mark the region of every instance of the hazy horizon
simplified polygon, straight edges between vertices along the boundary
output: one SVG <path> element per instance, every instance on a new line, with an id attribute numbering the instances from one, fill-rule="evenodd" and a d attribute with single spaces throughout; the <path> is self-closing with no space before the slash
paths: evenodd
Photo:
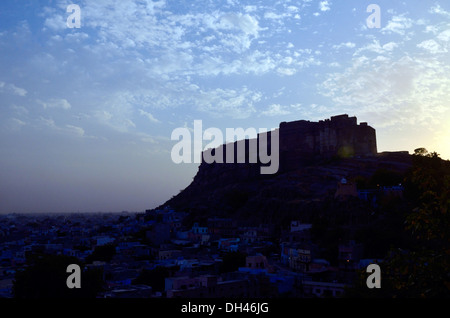
<path id="1" fill-rule="evenodd" d="M 180 126 L 192 129 L 194 120 L 202 120 L 204 128 L 276 128 L 281 121 L 307 120 L 316 121 L 344 113 L 355 117 L 376 129 L 378 151 L 413 151 L 420 146 L 439 153 L 443 159 L 450 159 L 450 55 L 450 3 L 445 1 L 394 3 L 390 1 L 362 1 L 312 0 L 280 1 L 269 4 L 263 1 L 145 1 L 81 0 L 76 2 L 80 9 L 81 24 L 79 28 L 68 28 L 70 0 L 42 1 L 23 1 L 5 0 L 0 3 L 0 106 L 0 214 L 37 212 L 46 213 L 129 211 L 140 212 L 162 204 L 190 184 L 199 164 L 176 164 L 171 161 L 170 150 L 176 142 L 171 140 L 171 132 Z M 369 28 L 366 20 L 372 14 L 366 10 L 372 2 L 380 7 L 380 28 Z"/>

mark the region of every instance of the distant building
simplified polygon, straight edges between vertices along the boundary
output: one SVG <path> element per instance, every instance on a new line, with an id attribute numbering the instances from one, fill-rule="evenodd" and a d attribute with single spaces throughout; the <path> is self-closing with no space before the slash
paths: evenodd
<path id="1" fill-rule="evenodd" d="M 146 239 L 151 243 L 155 245 L 159 245 L 164 243 L 170 240 L 171 236 L 171 228 L 169 224 L 161 223 L 157 223 L 153 224 L 150 230 L 146 231 Z"/>
<path id="2" fill-rule="evenodd" d="M 332 282 L 325 282 L 307 281 L 303 281 L 303 287 L 305 295 L 317 297 L 337 297 L 343 295 L 345 291 L 345 284 Z"/>
<path id="3" fill-rule="evenodd" d="M 152 287 L 145 285 L 129 285 L 127 286 L 123 286 L 119 288 L 115 288 L 112 290 L 104 294 L 104 298 L 150 298 L 152 295 Z"/>
<path id="4" fill-rule="evenodd" d="M 400 199 L 403 195 L 404 187 L 401 185 L 397 185 L 399 186 L 388 186 L 382 187 L 383 196 L 384 195 L 398 197 L 400 197 Z"/>
<path id="5" fill-rule="evenodd" d="M 137 270 L 127 269 L 129 268 L 117 267 L 119 268 L 114 268 L 106 270 L 105 273 L 105 280 L 108 286 L 114 287 L 115 286 L 126 286 L 131 285 L 132 281 L 137 278 L 139 274 Z"/>
<path id="6" fill-rule="evenodd" d="M 312 227 L 312 224 L 305 223 L 301 223 L 301 222 L 297 220 L 292 220 L 290 226 L 289 231 L 285 231 L 285 232 L 281 234 L 281 242 L 288 243 L 295 243 L 310 242 L 311 240 L 311 235 L 310 231 Z"/>
<path id="7" fill-rule="evenodd" d="M 300 243 L 281 243 L 281 262 L 286 265 L 290 268 L 295 271 L 304 272 L 308 272 L 310 264 L 312 260 L 313 248 L 312 244 Z"/>
<path id="8" fill-rule="evenodd" d="M 95 238 L 97 247 L 98 246 L 101 246 L 111 243 L 113 243 L 115 240 L 116 239 L 108 236 L 100 236 Z"/>
<path id="9" fill-rule="evenodd" d="M 347 198 L 353 197 L 357 198 L 358 197 L 358 193 L 356 185 L 356 183 L 350 182 L 346 180 L 348 179 L 342 178 L 338 185 L 335 195 L 335 198 L 344 200 L 345 199 L 349 199 Z"/>
<path id="10" fill-rule="evenodd" d="M 241 243 L 239 238 L 226 238 L 222 239 L 219 239 L 218 244 L 218 248 L 224 250 L 231 252 L 233 252 L 238 251 L 239 247 L 240 242 Z"/>
<path id="11" fill-rule="evenodd" d="M 359 262 L 359 269 L 365 269 L 371 264 L 379 264 L 384 261 L 381 259 L 373 258 L 370 258 L 366 259 L 361 259 Z"/>
<path id="12" fill-rule="evenodd" d="M 301 222 L 297 220 L 293 220 L 292 222 L 291 220 L 290 231 L 292 232 L 303 231 L 308 230 L 312 228 L 312 224 L 302 223 Z"/>
<path id="13" fill-rule="evenodd" d="M 236 231 L 237 227 L 236 220 L 234 220 L 230 218 L 224 218 L 212 217 L 214 218 L 209 218 L 207 222 L 208 227 L 210 235 L 214 235 L 217 237 L 228 237 L 236 235 Z"/>
<path id="14" fill-rule="evenodd" d="M 401 198 L 403 197 L 404 187 L 400 184 L 396 186 L 380 186 L 376 189 L 359 189 L 357 192 L 360 199 L 370 202 L 373 206 L 377 206 L 377 203 L 380 197 L 396 197 Z"/>
<path id="15" fill-rule="evenodd" d="M 158 254 L 158 259 L 160 260 L 164 260 L 175 259 L 181 256 L 182 256 L 182 252 L 179 250 L 167 249 L 169 250 L 160 250 Z"/>
<path id="16" fill-rule="evenodd" d="M 196 223 L 195 222 L 191 229 L 188 233 L 188 238 L 190 241 L 202 244 L 206 244 L 209 241 L 210 237 L 209 231 L 208 227 L 204 227 L 198 225 L 200 224 Z"/>
<path id="17" fill-rule="evenodd" d="M 167 298 L 240 298 L 257 297 L 261 296 L 261 284 L 258 279 L 263 277 L 254 277 L 254 279 L 241 278 L 222 281 L 216 275 L 204 275 L 196 277 L 176 277 L 166 278 L 165 287 Z"/>
<path id="18" fill-rule="evenodd" d="M 323 259 L 313 259 L 309 265 L 309 269 L 308 273 L 311 274 L 316 274 L 325 272 L 329 270 L 330 268 L 330 264 L 327 260 Z"/>
<path id="19" fill-rule="evenodd" d="M 195 234 L 208 234 L 208 227 L 203 227 L 199 226 L 199 224 L 198 223 L 194 223 L 193 227 L 191 229 L 192 233 Z"/>
<path id="20" fill-rule="evenodd" d="M 344 270 L 354 270 L 359 268 L 359 262 L 363 255 L 363 245 L 352 240 L 344 244 L 339 244 L 338 249 L 338 255 L 339 269 Z"/>
<path id="21" fill-rule="evenodd" d="M 262 255 L 258 254 L 260 255 L 248 256 L 246 258 L 246 267 L 250 269 L 262 269 L 268 271 L 266 272 L 271 272 L 274 270 L 273 269 L 269 264 L 267 259 L 266 256 Z"/>

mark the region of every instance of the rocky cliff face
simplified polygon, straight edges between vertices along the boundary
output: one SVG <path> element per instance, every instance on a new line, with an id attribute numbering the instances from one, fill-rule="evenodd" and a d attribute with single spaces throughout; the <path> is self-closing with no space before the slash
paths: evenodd
<path id="1" fill-rule="evenodd" d="M 284 213 L 296 214 L 305 216 L 317 209 L 324 209 L 323 203 L 333 201 L 340 179 L 356 180 L 360 178 L 370 179 L 377 171 L 384 170 L 401 175 L 405 173 L 411 165 L 410 155 L 403 153 L 390 153 L 388 154 L 379 154 L 373 157 L 337 159 L 310 165 L 274 175 L 261 175 L 255 172 L 255 168 L 250 165 L 240 164 L 232 168 L 227 163 L 222 166 L 200 166 L 199 170 L 192 183 L 184 190 L 165 203 L 177 209 L 196 213 L 205 217 L 210 216 L 233 217 L 249 219 L 255 218 L 255 222 L 272 222 L 278 216 Z"/>
<path id="2" fill-rule="evenodd" d="M 281 123 L 279 131 L 280 169 L 277 174 L 265 175 L 260 173 L 261 162 L 249 163 L 249 152 L 245 156 L 247 160 L 243 163 L 202 163 L 193 181 L 187 188 L 164 204 L 196 214 L 198 217 L 219 216 L 233 217 L 261 222 L 271 222 L 283 213 L 301 214 L 305 217 L 318 209 L 324 209 L 323 203 L 334 198 L 338 182 L 342 179 L 369 178 L 378 170 L 383 169 L 400 173 L 404 173 L 411 165 L 410 154 L 402 152 L 377 154 L 375 130 L 366 124 L 356 125 L 356 118 L 345 115 L 333 117 L 329 120 L 317 122 L 302 121 L 287 123 Z M 248 151 L 248 141 L 242 141 Z M 222 153 L 225 159 L 225 146 Z M 235 150 L 238 143 L 234 142 Z"/>

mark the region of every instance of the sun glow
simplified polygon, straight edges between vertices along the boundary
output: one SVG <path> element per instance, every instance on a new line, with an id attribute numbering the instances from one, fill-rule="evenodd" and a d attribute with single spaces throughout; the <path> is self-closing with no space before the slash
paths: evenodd
<path id="1" fill-rule="evenodd" d="M 435 152 L 439 153 L 441 158 L 446 160 L 450 160 L 450 127 L 446 127 L 444 131 L 438 135 L 436 139 L 436 143 L 434 145 L 434 150 L 433 149 L 429 149 L 429 151 L 437 151 Z M 450 123 L 450 119 L 446 122 Z"/>

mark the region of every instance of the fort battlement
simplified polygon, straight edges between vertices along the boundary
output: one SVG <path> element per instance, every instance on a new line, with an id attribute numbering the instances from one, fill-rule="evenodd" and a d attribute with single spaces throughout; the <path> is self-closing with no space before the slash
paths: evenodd
<path id="1" fill-rule="evenodd" d="M 302 120 L 290 122 L 284 122 L 280 123 L 280 163 L 283 170 L 289 170 L 321 158 L 330 158 L 336 156 L 346 157 L 357 156 L 369 156 L 377 154 L 376 134 L 375 129 L 371 127 L 365 122 L 358 124 L 356 117 L 349 117 L 346 113 L 316 122 Z"/>
<path id="2" fill-rule="evenodd" d="M 333 116 L 329 119 L 321 120 L 317 122 L 302 120 L 287 122 L 281 122 L 278 129 L 279 137 L 279 167 L 281 171 L 285 171 L 299 168 L 324 159 L 335 157 L 372 156 L 377 154 L 376 134 L 375 129 L 371 127 L 365 122 L 358 124 L 356 117 L 350 117 L 346 114 Z M 249 163 L 252 156 L 249 153 L 249 146 L 250 140 L 241 140 L 233 143 L 234 154 L 233 163 Z M 209 155 L 219 150 L 223 157 L 222 162 L 229 162 L 226 158 L 227 148 L 223 145 L 215 149 L 208 149 Z M 237 155 L 239 144 L 246 150 L 241 156 L 240 161 Z M 269 150 L 271 147 L 270 138 L 264 138 L 267 139 Z M 235 169 L 233 164 L 226 169 Z M 256 173 L 252 168 L 246 167 L 252 171 L 251 174 Z M 258 139 L 262 137 L 262 134 L 258 134 Z M 258 145 L 254 148 L 257 152 Z M 204 159 L 202 163 L 205 167 Z"/>

